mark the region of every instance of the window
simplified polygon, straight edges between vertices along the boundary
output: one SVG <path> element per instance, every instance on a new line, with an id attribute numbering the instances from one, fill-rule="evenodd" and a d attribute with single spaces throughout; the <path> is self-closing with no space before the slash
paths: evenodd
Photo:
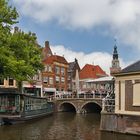
<path id="1" fill-rule="evenodd" d="M 43 77 L 43 83 L 48 84 L 48 77 Z"/>
<path id="2" fill-rule="evenodd" d="M 9 78 L 9 86 L 13 86 L 14 85 L 14 81 L 13 78 Z"/>
<path id="3" fill-rule="evenodd" d="M 69 75 L 68 78 L 68 80 L 71 80 L 71 75 Z"/>
<path id="4" fill-rule="evenodd" d="M 55 72 L 56 74 L 60 74 L 60 67 L 56 66 L 55 67 Z"/>
<path id="5" fill-rule="evenodd" d="M 2 78 L 0 78 L 0 85 L 4 85 L 4 79 Z"/>
<path id="6" fill-rule="evenodd" d="M 52 67 L 50 66 L 48 66 L 48 71 L 51 72 L 52 72 Z"/>
<path id="7" fill-rule="evenodd" d="M 41 75 L 37 74 L 33 77 L 33 80 L 40 80 L 40 76 Z"/>
<path id="8" fill-rule="evenodd" d="M 64 83 L 65 83 L 65 78 L 63 77 L 61 77 L 61 82 Z"/>
<path id="9" fill-rule="evenodd" d="M 140 94 L 139 90 L 140 86 L 140 83 L 137 83 L 133 85 L 133 105 L 136 106 L 140 106 Z"/>
<path id="10" fill-rule="evenodd" d="M 56 83 L 59 83 L 60 81 L 60 77 L 58 76 L 56 76 Z"/>
<path id="11" fill-rule="evenodd" d="M 61 68 L 61 75 L 63 75 L 64 77 L 65 73 L 65 68 Z"/>
<path id="12" fill-rule="evenodd" d="M 52 72 L 52 68 L 51 65 L 46 65 L 45 68 L 45 72 Z"/>
<path id="13" fill-rule="evenodd" d="M 48 66 L 46 64 L 45 68 L 45 72 L 49 71 L 48 70 Z"/>
<path id="14" fill-rule="evenodd" d="M 53 77 L 49 77 L 49 84 L 53 84 Z"/>

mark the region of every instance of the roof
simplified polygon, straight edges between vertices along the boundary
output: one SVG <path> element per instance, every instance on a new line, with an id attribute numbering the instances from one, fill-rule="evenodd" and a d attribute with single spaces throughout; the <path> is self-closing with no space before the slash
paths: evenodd
<path id="1" fill-rule="evenodd" d="M 89 83 L 90 82 L 95 82 L 108 81 L 112 81 L 113 79 L 113 77 L 111 76 L 105 76 L 107 77 L 103 77 L 91 80 L 85 81 Z"/>
<path id="2" fill-rule="evenodd" d="M 51 63 L 56 62 L 64 64 L 68 64 L 68 63 L 64 57 L 56 55 L 51 55 L 53 56 L 50 56 L 42 62 L 46 64 L 53 64 Z"/>
<path id="3" fill-rule="evenodd" d="M 18 89 L 16 88 L 0 88 L 0 94 L 3 93 L 17 93 L 18 91 Z"/>
<path id="4" fill-rule="evenodd" d="M 125 73 L 136 72 L 140 72 L 140 60 L 130 65 L 123 69 L 122 69 L 121 73 Z"/>
<path id="5" fill-rule="evenodd" d="M 68 72 L 71 72 L 75 70 L 73 69 L 78 69 L 78 71 L 80 71 L 80 67 L 79 66 L 78 61 L 75 57 L 75 61 L 73 62 L 69 62 Z"/>
<path id="6" fill-rule="evenodd" d="M 84 79 L 93 78 L 93 79 L 106 76 L 108 75 L 106 74 L 105 71 L 102 70 L 100 66 L 96 65 L 97 66 L 94 65 L 86 64 L 82 69 L 80 72 L 80 79 Z"/>
<path id="7" fill-rule="evenodd" d="M 73 71 L 74 65 L 75 67 L 75 62 L 70 62 L 69 64 L 68 71 Z"/>

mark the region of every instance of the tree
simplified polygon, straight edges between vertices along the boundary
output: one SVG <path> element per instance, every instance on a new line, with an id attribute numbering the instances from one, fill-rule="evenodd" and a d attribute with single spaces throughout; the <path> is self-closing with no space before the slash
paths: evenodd
<path id="1" fill-rule="evenodd" d="M 9 47 L 12 54 L 11 58 L 9 60 L 9 64 L 7 67 L 8 70 L 10 70 L 10 74 L 14 77 L 13 78 L 20 82 L 21 81 L 26 80 L 30 80 L 38 71 L 43 69 L 43 66 L 41 62 L 41 49 L 39 45 L 38 45 L 36 40 L 36 36 L 34 33 L 28 32 L 30 33 L 26 33 L 19 31 L 17 31 L 12 34 L 10 42 L 10 47 Z M 7 72 L 8 74 L 8 71 Z"/>
<path id="2" fill-rule="evenodd" d="M 35 34 L 30 32 L 29 33 L 25 33 L 15 28 L 16 29 L 14 33 L 11 33 L 11 26 L 17 22 L 18 13 L 17 13 L 16 9 L 11 7 L 12 6 L 8 6 L 8 3 L 4 0 L 0 0 L 0 55 L 0 76 L 3 77 L 10 77 L 15 79 L 18 83 L 19 87 L 21 87 L 21 82 L 24 80 L 31 80 L 34 75 L 40 70 L 44 67 L 43 66 L 41 62 L 41 49 L 36 40 L 37 38 Z"/>
<path id="3" fill-rule="evenodd" d="M 1 77 L 5 77 L 7 75 L 5 69 L 6 64 L 7 66 L 7 62 L 8 60 L 10 55 L 9 44 L 9 40 L 11 36 L 11 26 L 16 23 L 17 23 L 17 20 L 18 14 L 15 8 L 12 8 L 12 7 L 8 5 L 8 2 L 4 0 L 0 0 L 0 75 Z"/>

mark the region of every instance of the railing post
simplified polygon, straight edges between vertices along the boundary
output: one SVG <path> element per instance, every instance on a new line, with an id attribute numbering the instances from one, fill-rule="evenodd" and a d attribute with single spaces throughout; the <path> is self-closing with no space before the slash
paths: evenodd
<path id="1" fill-rule="evenodd" d="M 103 98 L 102 101 L 102 111 L 105 111 L 105 98 Z"/>
<path id="2" fill-rule="evenodd" d="M 101 97 L 102 93 L 100 93 L 100 100 L 102 96 Z"/>
<path id="3" fill-rule="evenodd" d="M 93 97 L 95 100 L 95 93 L 93 93 Z"/>

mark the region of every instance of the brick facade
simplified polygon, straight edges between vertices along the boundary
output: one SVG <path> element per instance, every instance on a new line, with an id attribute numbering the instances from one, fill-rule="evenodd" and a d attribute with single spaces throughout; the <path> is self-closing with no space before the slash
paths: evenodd
<path id="1" fill-rule="evenodd" d="M 56 89 L 56 91 L 67 91 L 67 74 L 68 64 L 65 58 L 61 56 L 55 55 L 53 55 L 49 57 L 45 60 L 43 62 L 45 68 L 43 72 L 42 73 L 42 79 L 43 89 L 47 88 L 49 89 L 54 88 L 52 89 Z"/>

